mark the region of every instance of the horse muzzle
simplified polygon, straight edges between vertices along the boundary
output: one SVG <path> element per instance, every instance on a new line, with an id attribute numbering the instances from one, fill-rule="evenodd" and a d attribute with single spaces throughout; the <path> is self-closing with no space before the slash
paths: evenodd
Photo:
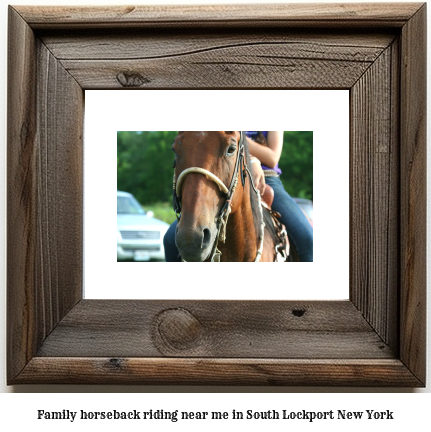
<path id="1" fill-rule="evenodd" d="M 201 262 L 208 258 L 212 250 L 217 232 L 216 227 L 212 228 L 207 226 L 193 227 L 182 227 L 180 222 L 177 226 L 176 237 L 176 244 L 182 258 L 184 260 L 188 262 Z"/>

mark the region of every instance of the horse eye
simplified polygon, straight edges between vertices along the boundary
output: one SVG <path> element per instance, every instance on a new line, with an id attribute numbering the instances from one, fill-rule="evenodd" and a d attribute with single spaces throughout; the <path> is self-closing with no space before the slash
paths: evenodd
<path id="1" fill-rule="evenodd" d="M 230 145 L 227 151 L 227 154 L 230 155 L 234 154 L 236 150 L 236 146 L 234 145 Z"/>

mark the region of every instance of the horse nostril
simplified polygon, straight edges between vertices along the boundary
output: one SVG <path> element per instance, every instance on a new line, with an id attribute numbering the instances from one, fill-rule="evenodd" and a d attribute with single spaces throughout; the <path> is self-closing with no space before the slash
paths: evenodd
<path id="1" fill-rule="evenodd" d="M 209 229 L 208 228 L 204 228 L 203 231 L 201 247 L 202 249 L 206 249 L 209 245 L 211 240 L 211 233 Z"/>

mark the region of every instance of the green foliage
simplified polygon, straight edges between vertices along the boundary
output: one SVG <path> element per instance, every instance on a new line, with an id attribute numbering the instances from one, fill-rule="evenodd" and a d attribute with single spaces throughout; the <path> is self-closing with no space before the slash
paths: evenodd
<path id="1" fill-rule="evenodd" d="M 175 213 L 173 210 L 172 201 L 167 202 L 159 202 L 151 204 L 144 206 L 145 211 L 151 211 L 154 213 L 154 217 L 167 223 L 171 224 L 175 221 L 176 217 Z"/>
<path id="2" fill-rule="evenodd" d="M 280 177 L 287 192 L 294 197 L 313 199 L 313 131 L 284 131 L 284 142 L 282 154 L 279 162 L 279 166 L 283 173 Z"/>
<path id="3" fill-rule="evenodd" d="M 171 150 L 172 144 L 177 132 L 163 131 L 152 132 L 146 131 L 141 132 L 129 131 L 122 131 L 117 133 L 117 189 L 132 193 L 144 207 L 148 204 L 162 201 L 167 202 L 172 199 L 172 187 L 173 171 L 172 167 L 174 156 Z"/>
<path id="4" fill-rule="evenodd" d="M 172 203 L 172 184 L 173 172 L 172 165 L 174 158 L 171 147 L 177 131 L 118 131 L 117 136 L 117 189 L 132 193 L 146 210 L 151 210 L 155 211 L 155 217 L 169 222 L 174 220 L 174 213 L 165 208 Z M 313 133 L 297 131 L 291 132 L 285 131 L 284 136 L 284 146 L 279 165 L 283 172 L 281 178 L 286 189 L 292 196 L 312 199 L 313 195 Z M 153 210 L 151 205 L 157 203 L 170 203 L 162 205 L 157 204 Z"/>

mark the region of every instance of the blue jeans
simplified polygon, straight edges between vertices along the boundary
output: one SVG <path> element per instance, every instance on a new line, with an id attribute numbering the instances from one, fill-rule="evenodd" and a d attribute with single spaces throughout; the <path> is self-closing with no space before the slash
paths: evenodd
<path id="1" fill-rule="evenodd" d="M 266 183 L 270 185 L 274 190 L 274 199 L 272 209 L 281 214 L 281 221 L 285 226 L 292 246 L 298 252 L 300 262 L 313 262 L 313 229 L 298 205 L 285 190 L 281 181 L 278 177 L 265 177 Z M 179 252 L 175 243 L 175 236 L 177 220 L 169 228 L 164 237 L 165 258 L 167 262 L 180 262 Z"/>
<path id="2" fill-rule="evenodd" d="M 313 262 L 313 229 L 309 222 L 302 211 L 299 206 L 289 194 L 285 190 L 280 178 L 276 177 L 266 177 L 265 182 L 274 189 L 274 200 L 272 205 L 272 209 L 281 214 L 281 222 L 285 225 L 291 245 L 297 252 L 301 262 Z"/>
<path id="3" fill-rule="evenodd" d="M 165 234 L 163 241 L 164 245 L 165 254 L 165 258 L 166 262 L 182 262 L 175 242 L 176 228 L 178 222 L 176 219 L 171 225 Z"/>

